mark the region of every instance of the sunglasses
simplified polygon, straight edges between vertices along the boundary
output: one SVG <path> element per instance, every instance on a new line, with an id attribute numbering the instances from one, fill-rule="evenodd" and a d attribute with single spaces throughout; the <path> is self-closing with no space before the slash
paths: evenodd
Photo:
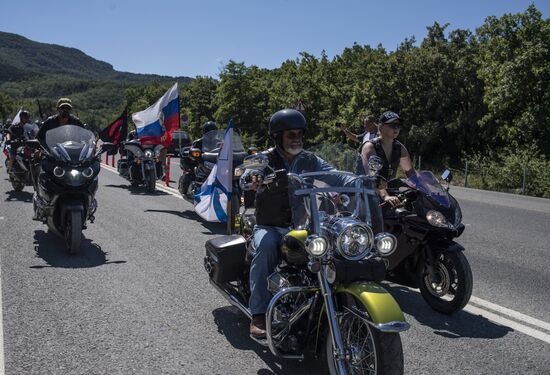
<path id="1" fill-rule="evenodd" d="M 304 133 L 304 132 L 300 130 L 301 131 L 287 131 L 284 133 L 284 137 L 285 137 L 292 140 L 293 139 L 299 139 L 303 137 Z"/>
<path id="2" fill-rule="evenodd" d="M 401 124 L 385 124 L 387 125 L 393 129 L 396 130 L 400 130 L 401 128 Z"/>

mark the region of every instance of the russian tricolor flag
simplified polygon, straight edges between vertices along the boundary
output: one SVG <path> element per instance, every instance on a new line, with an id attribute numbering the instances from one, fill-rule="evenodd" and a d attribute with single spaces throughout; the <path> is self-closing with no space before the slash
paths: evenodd
<path id="1" fill-rule="evenodd" d="M 173 130 L 179 128 L 180 124 L 180 115 L 179 94 L 178 83 L 176 82 L 158 101 L 148 108 L 142 111 L 132 114 L 132 119 L 136 127 L 138 138 L 142 144 L 162 144 L 166 147 L 170 144 Z"/>

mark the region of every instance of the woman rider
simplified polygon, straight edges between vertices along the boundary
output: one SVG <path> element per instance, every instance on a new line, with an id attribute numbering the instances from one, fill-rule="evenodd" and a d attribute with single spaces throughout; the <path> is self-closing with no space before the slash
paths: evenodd
<path id="1" fill-rule="evenodd" d="M 396 177 L 397 168 L 401 167 L 407 177 L 414 175 L 415 171 L 410 157 L 408 152 L 404 145 L 397 140 L 401 127 L 401 122 L 399 117 L 395 112 L 387 111 L 380 116 L 378 126 L 380 136 L 372 140 L 365 142 L 361 150 L 361 157 L 363 165 L 365 171 L 368 171 L 368 160 L 372 155 L 376 155 L 380 157 L 384 166 L 380 171 L 380 175 L 388 181 Z M 397 197 L 389 195 L 386 188 L 379 188 L 379 192 L 381 200 L 388 203 L 393 207 L 401 203 Z"/>

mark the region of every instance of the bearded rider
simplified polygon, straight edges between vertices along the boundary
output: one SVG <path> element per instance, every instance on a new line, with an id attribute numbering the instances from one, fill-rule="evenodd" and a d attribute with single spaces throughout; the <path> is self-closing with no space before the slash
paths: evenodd
<path id="1" fill-rule="evenodd" d="M 250 274 L 250 286 L 251 294 L 249 305 L 253 317 L 250 327 L 250 334 L 255 338 L 264 338 L 266 333 L 265 313 L 272 297 L 267 288 L 267 278 L 274 270 L 278 262 L 278 247 L 284 235 L 289 232 L 292 222 L 292 216 L 288 193 L 288 180 L 284 180 L 288 172 L 297 173 L 313 172 L 335 170 L 332 166 L 312 153 L 303 150 L 303 139 L 307 126 L 306 118 L 299 111 L 292 109 L 284 109 L 274 113 L 269 122 L 269 136 L 275 141 L 275 146 L 264 153 L 268 158 L 270 168 L 274 170 L 285 170 L 284 178 L 275 185 L 259 185 L 256 195 L 256 223 L 253 233 L 253 242 L 255 253 L 251 263 Z M 348 180 L 329 174 L 323 181 L 332 184 L 345 184 Z"/>
<path id="2" fill-rule="evenodd" d="M 42 143 L 44 142 L 45 138 L 45 133 L 50 130 L 64 125 L 74 125 L 82 127 L 86 127 L 85 126 L 78 117 L 71 115 L 72 105 L 72 101 L 68 98 L 60 98 L 57 103 L 58 114 L 50 117 L 43 122 L 38 133 L 36 138 Z"/>

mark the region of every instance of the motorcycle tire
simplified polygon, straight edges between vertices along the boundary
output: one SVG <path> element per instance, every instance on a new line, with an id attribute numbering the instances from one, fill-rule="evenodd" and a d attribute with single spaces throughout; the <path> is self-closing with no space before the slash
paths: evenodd
<path id="1" fill-rule="evenodd" d="M 150 192 L 151 193 L 155 191 L 156 187 L 156 177 L 154 171 L 150 171 L 146 173 L 146 182 L 145 180 L 146 188 L 147 192 Z"/>
<path id="2" fill-rule="evenodd" d="M 342 339 L 346 350 L 353 353 L 351 359 L 346 361 L 346 367 L 347 373 L 354 374 L 369 374 L 402 375 L 404 371 L 404 360 L 401 339 L 399 333 L 385 333 L 376 329 L 355 314 L 347 310 L 340 316 L 339 323 Z M 335 375 L 339 374 L 335 359 L 330 330 L 327 329 L 324 338 L 321 355 L 323 361 L 326 366 L 326 374 Z M 355 307 L 363 309 L 362 304 L 355 304 Z"/>
<path id="3" fill-rule="evenodd" d="M 25 185 L 23 183 L 14 181 L 11 181 L 12 186 L 14 191 L 19 192 L 21 192 L 24 188 Z"/>
<path id="4" fill-rule="evenodd" d="M 78 254 L 80 250 L 81 239 L 82 235 L 82 216 L 80 211 L 69 211 L 67 214 L 65 224 L 64 235 L 66 247 L 69 254 L 74 255 Z"/>
<path id="5" fill-rule="evenodd" d="M 472 294 L 473 280 L 472 272 L 468 260 L 462 252 L 449 252 L 445 251 L 435 260 L 434 269 L 438 280 L 432 280 L 425 267 L 421 272 L 419 282 L 420 291 L 422 296 L 429 306 L 434 310 L 444 314 L 451 314 L 462 309 L 468 302 Z M 453 299 L 447 299 L 446 296 L 453 296 Z"/>

